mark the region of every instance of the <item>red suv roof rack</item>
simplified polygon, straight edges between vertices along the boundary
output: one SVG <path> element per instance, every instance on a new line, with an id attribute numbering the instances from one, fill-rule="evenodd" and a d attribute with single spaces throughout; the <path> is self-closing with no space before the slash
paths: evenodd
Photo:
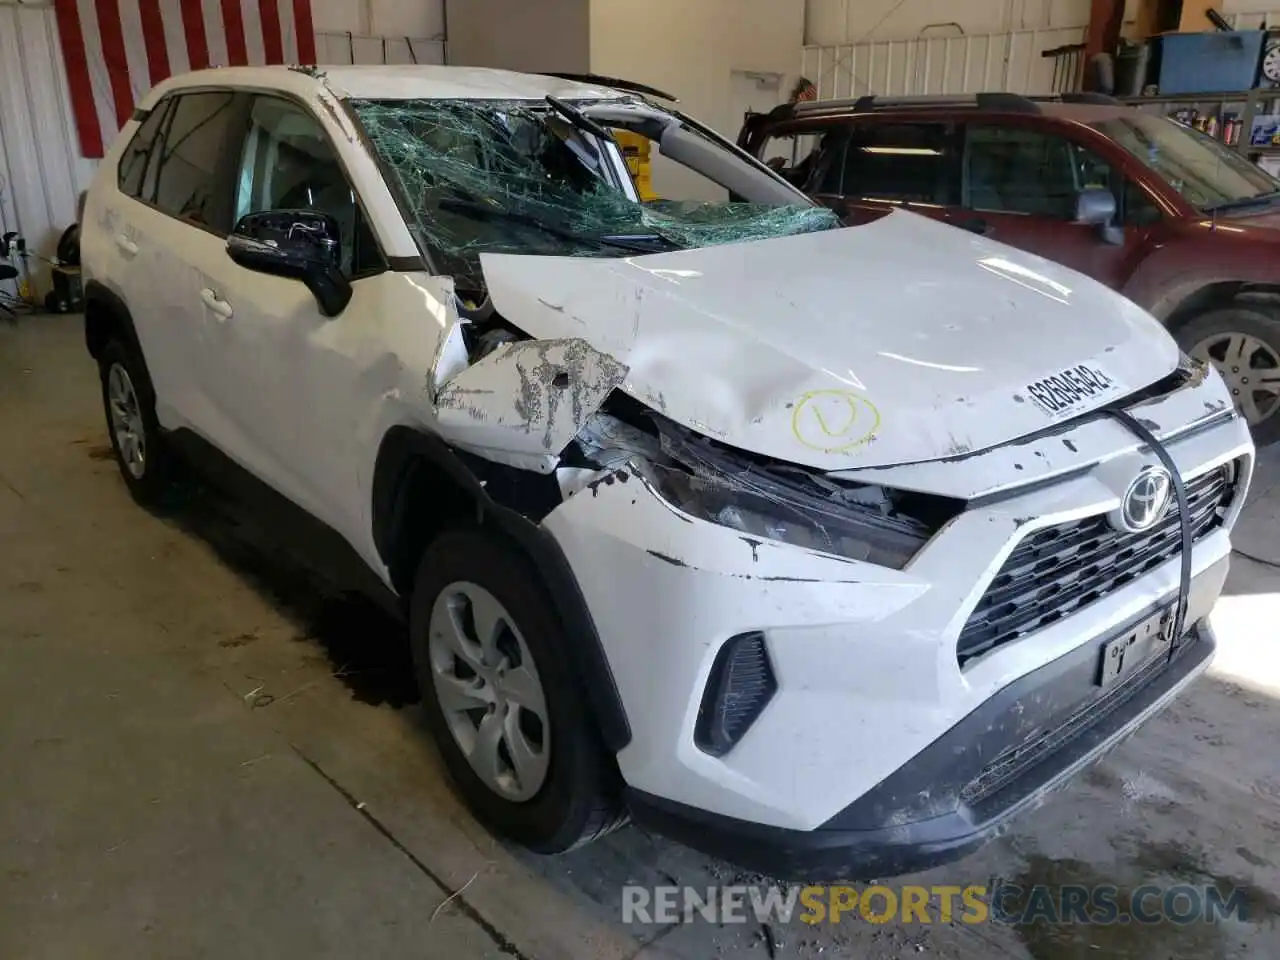
<path id="1" fill-rule="evenodd" d="M 783 104 L 767 114 L 772 118 L 780 119 L 832 112 L 868 113 L 883 110 L 929 109 L 938 107 L 1032 114 L 1042 112 L 1039 104 L 1056 102 L 1069 104 L 1122 105 L 1115 97 L 1093 92 L 1070 92 L 1061 94 L 1028 96 L 1004 92 L 985 92 L 976 94 L 905 96 L 886 97 L 877 95 L 866 95 L 855 98 L 813 101 L 797 104 Z"/>

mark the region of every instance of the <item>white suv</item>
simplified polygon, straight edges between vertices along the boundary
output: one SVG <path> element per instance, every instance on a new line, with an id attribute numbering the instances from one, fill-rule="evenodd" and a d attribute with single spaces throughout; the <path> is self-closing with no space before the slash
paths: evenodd
<path id="1" fill-rule="evenodd" d="M 563 851 L 631 817 L 704 850 L 770 873 L 884 876 L 963 855 L 1143 723 L 1205 668 L 1215 645 L 1206 618 L 1222 587 L 1254 457 L 1249 435 L 1217 374 L 1186 360 L 1156 320 L 1082 274 L 902 210 L 850 229 L 726 141 L 636 85 L 466 68 L 225 68 L 166 80 L 147 97 L 100 167 L 83 217 L 87 346 L 100 365 L 109 427 L 125 482 L 141 502 L 161 496 L 178 460 L 197 459 L 265 494 L 270 518 L 341 586 L 367 588 L 407 618 L 428 721 L 462 797 L 488 826 L 538 851 Z M 663 200 L 641 200 L 622 144 L 650 143 Z"/>

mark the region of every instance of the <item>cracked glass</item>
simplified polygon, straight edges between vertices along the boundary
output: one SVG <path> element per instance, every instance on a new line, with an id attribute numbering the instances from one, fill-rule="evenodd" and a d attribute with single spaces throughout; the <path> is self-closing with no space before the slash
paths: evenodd
<path id="1" fill-rule="evenodd" d="M 352 101 L 351 105 L 388 177 L 417 243 L 439 271 L 455 276 L 460 292 L 483 291 L 478 257 L 481 252 L 608 257 L 660 252 L 812 232 L 838 226 L 837 216 L 826 208 L 799 204 L 782 206 L 756 203 L 657 200 L 638 203 L 615 177 L 615 141 L 594 136 L 579 123 L 538 101 L 413 100 L 409 101 Z"/>

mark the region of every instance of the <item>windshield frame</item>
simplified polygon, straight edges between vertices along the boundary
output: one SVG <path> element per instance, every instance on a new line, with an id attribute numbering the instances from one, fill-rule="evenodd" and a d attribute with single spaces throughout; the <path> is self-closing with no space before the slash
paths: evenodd
<path id="1" fill-rule="evenodd" d="M 1199 213 L 1213 213 L 1216 208 L 1228 209 L 1266 202 L 1266 198 L 1280 191 L 1280 181 L 1259 167 L 1237 150 L 1202 132 L 1169 117 L 1130 109 L 1121 114 L 1089 121 L 1085 124 L 1092 133 L 1104 139 L 1130 163 L 1135 164 L 1166 193 L 1176 198 L 1177 202 Z M 1157 129 L 1202 148 L 1201 157 L 1214 156 L 1220 163 L 1213 173 L 1201 179 L 1201 184 L 1212 187 L 1214 177 L 1224 170 L 1235 173 L 1245 179 L 1257 179 L 1258 190 L 1246 196 L 1227 189 L 1223 180 L 1215 181 L 1223 186 L 1215 190 L 1217 197 L 1205 197 L 1185 180 L 1180 187 L 1171 169 L 1162 167 L 1132 146 L 1126 137 L 1117 136 L 1117 125 L 1130 129 Z M 1150 141 L 1154 144 L 1174 142 L 1157 138 Z"/>

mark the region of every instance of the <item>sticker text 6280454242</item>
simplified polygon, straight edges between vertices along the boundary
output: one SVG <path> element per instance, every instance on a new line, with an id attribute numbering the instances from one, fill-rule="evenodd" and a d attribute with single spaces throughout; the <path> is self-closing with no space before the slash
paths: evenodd
<path id="1" fill-rule="evenodd" d="M 1081 364 L 1028 384 L 1025 391 L 1044 412 L 1056 417 L 1070 412 L 1083 403 L 1116 392 L 1117 386 L 1113 378 L 1096 366 Z"/>

